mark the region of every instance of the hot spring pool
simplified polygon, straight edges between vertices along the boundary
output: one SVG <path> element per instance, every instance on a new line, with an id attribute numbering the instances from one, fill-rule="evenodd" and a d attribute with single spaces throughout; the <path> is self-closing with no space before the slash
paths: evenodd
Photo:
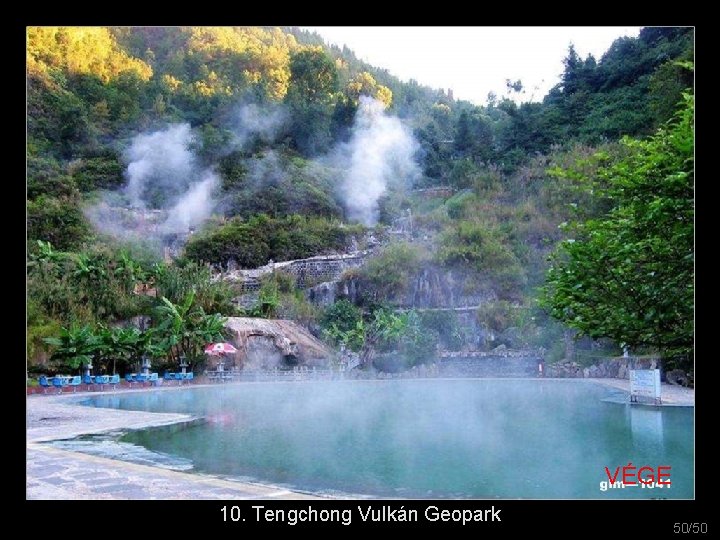
<path id="1" fill-rule="evenodd" d="M 284 486 L 297 490 L 365 496 L 415 498 L 693 498 L 693 409 L 684 407 L 655 408 L 623 404 L 625 394 L 591 382 L 567 380 L 514 380 L 492 379 L 440 380 L 250 383 L 172 391 L 99 396 L 85 402 L 93 406 L 165 412 L 183 412 L 206 416 L 207 421 L 174 428 L 159 428 L 127 433 L 120 438 L 120 444 L 132 443 L 152 451 L 145 453 L 180 462 L 197 472 Z M 600 490 L 600 482 L 607 480 L 604 469 L 627 465 L 671 466 L 672 488 L 633 488 Z"/>

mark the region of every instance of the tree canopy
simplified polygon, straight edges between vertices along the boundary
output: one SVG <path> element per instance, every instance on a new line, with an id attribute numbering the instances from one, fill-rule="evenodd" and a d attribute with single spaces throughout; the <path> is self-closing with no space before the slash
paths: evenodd
<path id="1" fill-rule="evenodd" d="M 584 334 L 596 338 L 607 337 L 631 347 L 647 347 L 662 351 L 666 356 L 688 361 L 693 347 L 694 269 L 694 101 L 692 94 L 685 94 L 682 109 L 649 140 L 623 140 L 629 154 L 614 165 L 598 171 L 599 181 L 589 181 L 591 188 L 599 188 L 612 206 L 606 215 L 572 224 L 572 237 L 562 242 L 548 272 L 544 300 L 552 315 Z"/>

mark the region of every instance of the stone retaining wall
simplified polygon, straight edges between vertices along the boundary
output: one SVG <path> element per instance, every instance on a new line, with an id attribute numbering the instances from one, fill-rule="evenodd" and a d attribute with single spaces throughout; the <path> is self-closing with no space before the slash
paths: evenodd
<path id="1" fill-rule="evenodd" d="M 623 358 L 611 358 L 603 360 L 589 367 L 582 367 L 576 362 L 559 362 L 554 364 L 550 364 L 545 367 L 546 376 L 550 377 L 567 378 L 612 378 L 629 379 L 629 369 L 656 369 L 660 364 L 659 359 L 655 358 L 637 358 L 631 357 Z"/>
<path id="2" fill-rule="evenodd" d="M 488 356 L 481 358 L 444 358 L 436 363 L 440 376 L 453 377 L 538 377 L 539 358 L 526 356 L 511 357 L 507 356 Z"/>
<path id="3" fill-rule="evenodd" d="M 368 255 L 367 251 L 349 255 L 321 256 L 304 259 L 271 263 L 254 270 L 235 270 L 224 275 L 223 279 L 230 281 L 237 282 L 241 291 L 246 292 L 257 291 L 261 285 L 260 277 L 278 270 L 287 273 L 294 277 L 298 286 L 304 288 L 324 282 L 336 281 L 346 269 L 362 266 Z"/>

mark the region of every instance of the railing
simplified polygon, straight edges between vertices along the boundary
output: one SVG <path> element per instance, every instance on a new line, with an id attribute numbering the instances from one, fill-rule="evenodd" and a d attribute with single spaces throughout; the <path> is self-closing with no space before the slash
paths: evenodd
<path id="1" fill-rule="evenodd" d="M 444 359 L 447 358 L 543 358 L 545 353 L 544 349 L 505 349 L 507 350 L 483 351 L 474 350 L 462 351 L 440 351 L 439 356 Z"/>
<path id="2" fill-rule="evenodd" d="M 239 381 L 246 382 L 251 381 L 296 380 L 341 380 L 346 378 L 347 372 L 335 369 L 310 369 L 297 368 L 290 370 L 275 369 L 271 370 L 229 371 L 207 371 L 205 374 L 211 382 L 228 382 Z"/>

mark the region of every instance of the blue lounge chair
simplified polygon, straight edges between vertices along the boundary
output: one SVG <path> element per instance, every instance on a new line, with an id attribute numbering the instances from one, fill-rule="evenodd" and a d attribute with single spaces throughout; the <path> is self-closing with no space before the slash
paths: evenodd
<path id="1" fill-rule="evenodd" d="M 188 381 L 188 383 L 194 379 L 194 375 L 193 372 L 188 372 L 190 373 L 186 373 L 184 378 L 185 378 L 186 381 Z"/>
<path id="2" fill-rule="evenodd" d="M 77 375 L 72 378 L 68 384 L 68 385 L 72 387 L 74 393 L 76 392 L 77 388 L 81 383 L 82 381 L 81 376 Z"/>
<path id="3" fill-rule="evenodd" d="M 39 384 L 43 389 L 43 393 L 47 393 L 47 389 L 51 387 L 52 383 L 48 381 L 47 377 L 43 375 L 44 376 L 40 376 L 38 380 Z"/>
<path id="4" fill-rule="evenodd" d="M 149 378 L 148 375 L 142 374 L 137 374 L 136 379 L 137 382 L 140 383 L 144 384 Z"/>
<path id="5" fill-rule="evenodd" d="M 163 378 L 166 380 L 174 380 L 174 372 L 170 372 L 166 371 Z"/>
<path id="6" fill-rule="evenodd" d="M 62 389 L 64 385 L 62 377 L 58 376 L 55 376 L 52 380 L 52 386 L 58 389 L 58 393 L 62 393 Z"/>
<path id="7" fill-rule="evenodd" d="M 107 375 L 97 375 L 99 376 L 95 376 L 95 384 L 100 386 L 100 390 L 102 391 L 105 384 L 109 384 L 109 376 Z"/>
<path id="8" fill-rule="evenodd" d="M 148 379 L 147 379 L 153 386 L 157 386 L 158 377 L 158 373 L 154 372 L 156 373 L 151 373 Z"/>
<path id="9" fill-rule="evenodd" d="M 83 384 L 85 384 L 87 388 L 86 389 L 86 390 L 90 391 L 90 385 L 95 383 L 94 382 L 94 377 L 90 375 L 85 375 L 83 378 Z"/>
<path id="10" fill-rule="evenodd" d="M 111 384 L 113 387 L 113 389 L 116 389 L 116 385 L 120 384 L 120 378 L 119 374 L 115 374 L 109 378 L 108 384 Z"/>

